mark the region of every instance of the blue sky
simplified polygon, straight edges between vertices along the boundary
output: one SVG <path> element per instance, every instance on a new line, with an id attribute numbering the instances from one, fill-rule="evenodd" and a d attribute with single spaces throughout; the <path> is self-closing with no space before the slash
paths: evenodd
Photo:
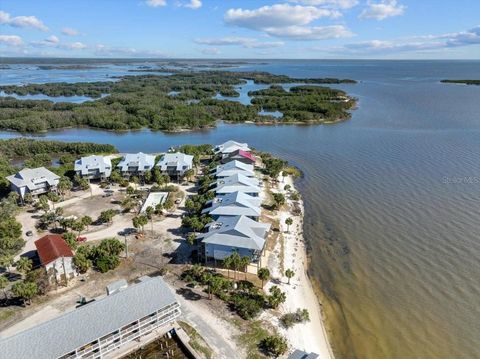
<path id="1" fill-rule="evenodd" d="M 6 56 L 107 57 L 235 58 L 377 58 L 400 59 L 480 59 L 480 0 L 286 0 L 280 1 L 252 0 L 60 0 L 0 0 L 0 55 Z"/>

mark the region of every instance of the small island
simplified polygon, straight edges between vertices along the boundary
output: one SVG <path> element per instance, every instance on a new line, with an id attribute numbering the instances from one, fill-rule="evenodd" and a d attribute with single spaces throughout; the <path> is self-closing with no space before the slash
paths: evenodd
<path id="1" fill-rule="evenodd" d="M 445 79 L 440 81 L 443 83 L 450 83 L 457 84 L 474 85 L 480 85 L 480 80 L 465 80 Z"/>
<path id="2" fill-rule="evenodd" d="M 122 76 L 114 81 L 79 83 L 55 83 L 0 86 L 0 90 L 8 96 L 0 98 L 0 129 L 24 132 L 43 132 L 53 129 L 81 126 L 117 131 L 134 130 L 145 128 L 170 132 L 214 127 L 219 120 L 231 123 L 255 123 L 260 124 L 283 123 L 330 123 L 350 119 L 350 110 L 354 108 L 356 101 L 341 90 L 320 85 L 331 84 L 354 84 L 355 80 L 328 78 L 294 78 L 283 75 L 276 75 L 265 72 L 248 72 L 208 71 L 176 71 L 169 75 L 154 75 Z M 11 93 L 22 96 L 41 94 L 52 97 L 65 96 L 88 96 L 96 100 L 81 103 L 59 102 L 55 103 L 48 100 L 27 100 L 10 97 Z M 264 89 L 248 93 L 252 102 L 246 105 L 237 100 L 242 87 L 250 82 Z M 261 111 L 282 112 L 282 117 L 275 117 Z"/>

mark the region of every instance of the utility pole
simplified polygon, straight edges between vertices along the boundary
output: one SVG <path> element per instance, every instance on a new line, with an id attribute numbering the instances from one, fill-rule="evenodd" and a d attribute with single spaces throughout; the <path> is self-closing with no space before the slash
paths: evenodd
<path id="1" fill-rule="evenodd" d="M 127 259 L 128 257 L 128 247 L 127 236 L 124 230 L 124 235 L 125 249 L 125 253 Z"/>

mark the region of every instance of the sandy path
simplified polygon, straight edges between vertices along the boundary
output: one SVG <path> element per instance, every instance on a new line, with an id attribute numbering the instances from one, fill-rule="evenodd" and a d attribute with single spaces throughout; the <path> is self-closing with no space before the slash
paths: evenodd
<path id="1" fill-rule="evenodd" d="M 303 233 L 303 202 L 300 202 L 302 210 L 302 216 L 293 216 L 288 209 L 279 211 L 280 226 L 284 237 L 284 270 L 290 268 L 295 272 L 295 276 L 291 279 L 291 285 L 288 284 L 288 280 L 281 271 L 278 256 L 282 249 L 280 240 L 267 262 L 273 279 L 279 279 L 278 283 L 270 281 L 266 287 L 267 292 L 272 285 L 278 285 L 287 295 L 287 300 L 279 307 L 280 315 L 295 311 L 299 308 L 309 310 L 310 321 L 303 324 L 297 324 L 289 329 L 283 329 L 278 320 L 278 316 L 274 316 L 270 313 L 265 314 L 266 319 L 279 328 L 280 332 L 285 335 L 291 345 L 292 349 L 298 349 L 319 354 L 321 359 L 333 359 L 334 357 L 327 335 L 319 303 L 307 274 L 307 257 Z M 286 195 L 288 207 L 292 208 L 292 203 L 283 187 L 288 184 L 295 190 L 291 177 L 281 178 L 276 191 Z M 293 223 L 290 227 L 288 234 L 285 220 L 289 217 L 293 218 Z"/>

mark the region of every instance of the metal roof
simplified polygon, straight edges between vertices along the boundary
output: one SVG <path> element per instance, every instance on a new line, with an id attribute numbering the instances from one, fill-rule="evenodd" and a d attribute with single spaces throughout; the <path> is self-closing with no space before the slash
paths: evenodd
<path id="1" fill-rule="evenodd" d="M 193 160 L 194 156 L 190 155 L 187 155 L 183 153 L 178 152 L 176 153 L 168 153 L 164 154 L 160 161 L 159 161 L 157 165 L 163 171 L 167 170 L 167 167 L 176 167 L 177 170 L 190 169 L 193 165 Z"/>
<path id="2" fill-rule="evenodd" d="M 10 337 L 0 339 L 0 351 L 2 358 L 15 359 L 24 359 L 28 358 L 43 359 L 57 358 L 70 352 L 103 336 L 175 302 L 175 297 L 169 288 L 161 278 L 157 277 L 130 286 L 123 290 L 90 303 Z"/>
<path id="3" fill-rule="evenodd" d="M 59 258 L 64 257 L 73 257 L 73 253 L 72 251 L 64 239 L 59 235 L 46 235 L 35 241 L 34 244 L 36 248 L 42 265 L 46 265 L 51 262 Z"/>
<path id="4" fill-rule="evenodd" d="M 135 154 L 125 154 L 122 159 L 117 166 L 124 172 L 128 171 L 131 167 L 137 168 L 138 171 L 144 171 L 153 168 L 155 163 L 155 156 L 143 153 L 144 152 L 140 152 Z"/>
<path id="5" fill-rule="evenodd" d="M 6 177 L 6 179 L 17 187 L 26 187 L 32 191 L 40 187 L 43 187 L 43 183 L 46 182 L 52 186 L 56 184 L 60 177 L 54 173 L 43 167 L 33 169 L 25 168 L 20 171 L 14 175 Z"/>
<path id="6" fill-rule="evenodd" d="M 222 216 L 216 221 L 208 224 L 209 232 L 200 235 L 199 238 L 202 238 L 203 243 L 217 244 L 234 247 L 258 250 L 264 249 L 265 239 L 270 228 L 270 224 L 258 222 L 244 216 L 238 216 L 232 217 Z"/>
<path id="7" fill-rule="evenodd" d="M 241 174 L 236 174 L 229 177 L 218 179 L 216 182 L 216 186 L 213 190 L 220 194 L 236 192 L 253 193 L 258 193 L 262 191 L 259 187 L 260 183 L 257 179 L 247 177 Z"/>
<path id="8" fill-rule="evenodd" d="M 215 176 L 218 177 L 228 177 L 235 174 L 241 174 L 247 177 L 255 177 L 254 166 L 251 164 L 246 164 L 239 161 L 235 160 L 229 162 L 225 164 L 219 165 L 216 167 Z"/>
<path id="9" fill-rule="evenodd" d="M 315 359 L 319 357 L 319 355 L 313 352 L 309 354 L 309 353 L 297 349 L 287 358 L 290 359 Z"/>
<path id="10" fill-rule="evenodd" d="M 111 170 L 111 159 L 106 156 L 95 155 L 91 155 L 93 156 L 82 157 L 78 160 L 75 161 L 74 169 L 76 172 L 80 171 L 82 175 L 88 175 L 89 170 L 93 170 L 98 169 L 100 173 L 104 173 Z"/>
<path id="11" fill-rule="evenodd" d="M 239 149 L 245 150 L 246 151 L 250 151 L 250 148 L 249 148 L 247 143 L 241 143 L 233 140 L 229 140 L 222 144 L 216 146 L 215 149 L 216 152 L 225 154 L 233 152 Z"/>
<path id="12" fill-rule="evenodd" d="M 210 213 L 210 215 L 219 215 L 238 216 L 242 215 L 249 216 L 260 216 L 261 212 L 261 199 L 258 197 L 254 197 L 239 191 L 227 194 L 224 196 L 216 198 L 208 202 L 212 205 L 204 209 L 201 213 Z"/>

